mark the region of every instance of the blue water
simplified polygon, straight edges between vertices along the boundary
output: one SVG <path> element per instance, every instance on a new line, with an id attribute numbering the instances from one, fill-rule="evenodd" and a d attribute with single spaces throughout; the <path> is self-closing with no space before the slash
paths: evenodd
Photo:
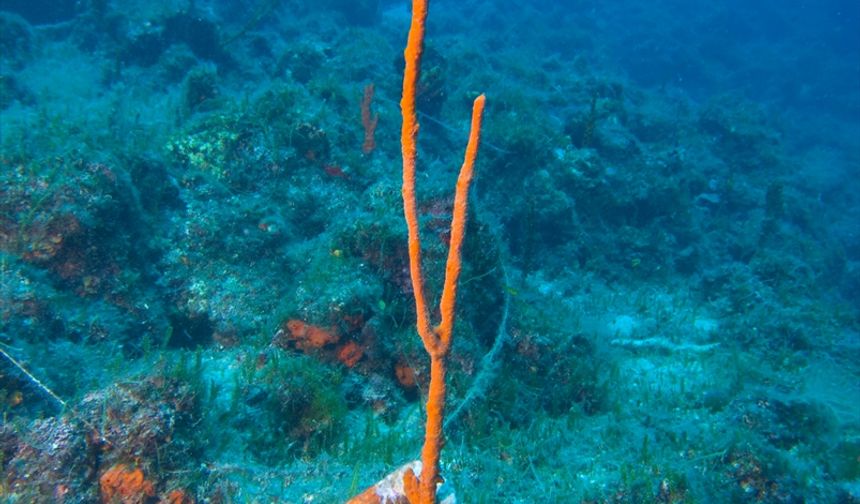
<path id="1" fill-rule="evenodd" d="M 416 185 L 424 286 L 431 325 L 439 323 L 457 175 L 467 140 L 472 101 L 483 92 L 487 102 L 469 205 L 450 356 L 440 492 L 466 502 L 681 502 L 850 503 L 860 499 L 860 10 L 858 1 L 639 2 L 435 0 L 430 6 L 416 102 L 419 126 Z M 401 93 L 410 3 L 381 0 L 273 0 L 176 2 L 0 0 L 0 502 L 344 502 L 420 456 L 431 361 L 416 331 L 415 296 L 401 196 Z"/>

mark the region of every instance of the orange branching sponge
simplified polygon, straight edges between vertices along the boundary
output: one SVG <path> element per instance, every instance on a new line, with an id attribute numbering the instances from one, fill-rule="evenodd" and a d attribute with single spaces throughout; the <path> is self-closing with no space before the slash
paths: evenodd
<path id="1" fill-rule="evenodd" d="M 439 474 L 439 460 L 443 437 L 442 429 L 446 394 L 446 379 L 447 357 L 450 351 L 455 311 L 457 284 L 461 268 L 461 252 L 465 231 L 469 190 L 479 143 L 481 122 L 485 97 L 481 95 L 475 100 L 473 107 L 471 129 L 464 162 L 457 181 L 444 286 L 440 302 L 441 322 L 431 329 L 425 304 L 423 313 L 419 308 L 419 288 L 423 289 L 423 279 L 420 263 L 420 243 L 417 231 L 417 214 L 410 217 L 415 220 L 416 235 L 409 236 L 410 264 L 416 301 L 419 334 L 431 359 L 430 376 L 424 446 L 422 450 L 422 472 L 419 480 L 410 470 L 405 473 L 405 489 L 410 502 L 416 504 L 436 504 L 436 485 L 441 481 Z M 407 194 L 404 189 L 404 201 Z"/>
<path id="2" fill-rule="evenodd" d="M 362 150 L 364 154 L 370 154 L 375 148 L 375 131 L 378 121 L 378 113 L 374 114 L 371 113 L 371 106 L 374 93 L 374 84 L 372 83 L 365 85 L 363 97 L 361 103 L 361 117 L 364 130 L 364 140 Z"/>
<path id="3" fill-rule="evenodd" d="M 144 478 L 144 474 L 140 468 L 130 468 L 124 464 L 117 464 L 104 473 L 99 479 L 101 496 L 103 504 L 142 504 L 156 495 L 153 484 Z"/>
<path id="4" fill-rule="evenodd" d="M 465 232 L 469 190 L 480 140 L 480 133 L 485 100 L 484 94 L 479 96 L 473 102 L 470 134 L 463 163 L 457 180 L 444 285 L 440 303 L 441 322 L 436 327 L 432 326 L 426 300 L 421 261 L 421 250 L 415 188 L 415 180 L 418 125 L 416 109 L 416 99 L 427 13 L 428 0 L 413 0 L 411 25 L 404 54 L 405 66 L 401 102 L 402 119 L 401 146 L 403 169 L 402 195 L 408 232 L 408 248 L 411 280 L 415 302 L 417 331 L 430 358 L 430 378 L 424 443 L 421 454 L 421 461 L 405 466 L 352 500 L 350 504 L 386 502 L 402 503 L 404 498 L 411 504 L 437 504 L 437 484 L 442 480 L 439 474 L 439 461 L 443 438 L 442 428 L 446 396 L 446 374 L 447 358 L 450 351 L 454 320 L 457 284 L 461 268 L 461 250 Z M 405 370 L 397 371 L 402 384 L 407 377 Z M 392 478 L 403 485 L 391 485 Z"/>
<path id="5" fill-rule="evenodd" d="M 415 179 L 418 125 L 416 110 L 416 96 L 427 13 L 427 0 L 413 0 L 412 19 L 405 52 L 405 66 L 401 105 L 403 120 L 401 134 L 403 166 L 403 180 L 402 191 L 405 219 L 407 223 L 410 271 L 416 307 L 417 330 L 431 361 L 425 439 L 421 455 L 422 467 L 420 478 L 410 469 L 404 473 L 404 487 L 406 495 L 411 504 L 435 504 L 437 484 L 441 481 L 439 474 L 439 461 L 443 438 L 442 428 L 446 395 L 446 375 L 447 357 L 450 351 L 455 309 L 457 284 L 461 268 L 461 250 L 465 232 L 469 187 L 472 179 L 480 138 L 480 132 L 485 100 L 484 95 L 477 96 L 473 105 L 470 134 L 463 163 L 457 180 L 444 285 L 440 302 L 441 322 L 432 328 L 426 301 L 421 262 L 421 251 L 415 193 Z"/>

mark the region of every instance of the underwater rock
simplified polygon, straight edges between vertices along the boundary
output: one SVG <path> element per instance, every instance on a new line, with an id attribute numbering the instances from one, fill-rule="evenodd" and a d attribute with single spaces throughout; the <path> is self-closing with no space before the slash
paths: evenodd
<path id="1" fill-rule="evenodd" d="M 33 47 L 33 34 L 30 26 L 25 19 L 12 13 L 0 11 L 0 68 L 11 68 L 15 70 L 21 69 L 25 64 L 31 60 Z"/>
<path id="2" fill-rule="evenodd" d="M 86 3 L 73 0 L 5 0 L 2 4 L 2 9 L 19 15 L 28 21 L 33 24 L 53 24 L 71 20 L 80 12 Z"/>
<path id="3" fill-rule="evenodd" d="M 123 51 L 123 59 L 130 62 L 146 67 L 155 64 L 169 47 L 178 44 L 185 44 L 197 58 L 221 64 L 229 62 L 229 58 L 221 46 L 221 35 L 216 25 L 207 19 L 187 13 L 178 13 L 161 20 L 143 24 L 139 31 L 128 35 L 128 42 Z"/>
<path id="4" fill-rule="evenodd" d="M 0 74 L 0 110 L 3 110 L 11 106 L 13 102 L 17 101 L 23 104 L 29 105 L 34 103 L 35 99 L 32 93 L 21 84 L 14 76 L 7 74 Z"/>
<path id="5" fill-rule="evenodd" d="M 363 26 L 371 25 L 377 22 L 380 18 L 380 0 L 347 0 L 343 1 L 334 1 L 336 8 L 343 13 L 348 23 Z"/>
<path id="6" fill-rule="evenodd" d="M 48 418 L 34 421 L 28 429 L 26 437 L 18 437 L 15 449 L 4 468 L 1 487 L 6 487 L 9 496 L 17 496 L 24 502 L 48 502 L 50 498 L 59 503 L 65 495 L 74 495 L 81 499 L 94 498 L 94 489 L 89 482 L 96 464 L 97 453 L 88 440 L 88 428 L 81 422 L 68 419 Z"/>

